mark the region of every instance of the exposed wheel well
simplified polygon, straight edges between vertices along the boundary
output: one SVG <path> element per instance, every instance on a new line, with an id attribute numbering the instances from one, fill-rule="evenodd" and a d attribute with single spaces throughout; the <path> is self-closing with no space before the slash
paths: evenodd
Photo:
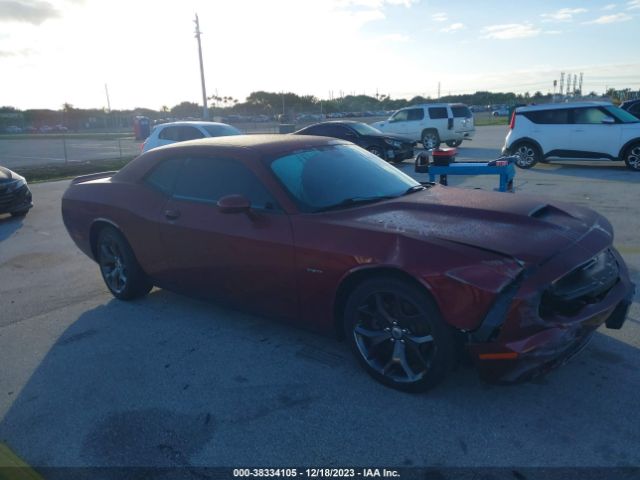
<path id="1" fill-rule="evenodd" d="M 624 157 L 631 146 L 640 143 L 640 138 L 636 138 L 627 142 L 621 149 L 619 153 L 618 158 L 620 160 L 624 160 Z"/>
<path id="2" fill-rule="evenodd" d="M 93 259 L 97 261 L 97 241 L 101 230 L 106 227 L 112 227 L 119 231 L 122 234 L 118 228 L 112 223 L 108 221 L 104 220 L 97 220 L 91 225 L 89 238 L 90 242 L 91 251 Z"/>
<path id="3" fill-rule="evenodd" d="M 434 132 L 439 136 L 438 130 L 435 128 L 425 128 L 421 133 L 421 138 L 423 137 L 426 132 Z"/>
<path id="4" fill-rule="evenodd" d="M 390 277 L 407 281 L 422 290 L 426 295 L 430 295 L 429 291 L 417 280 L 409 274 L 399 269 L 392 267 L 376 267 L 362 269 L 354 272 L 342 280 L 339 286 L 335 296 L 333 313 L 334 317 L 334 328 L 338 338 L 344 338 L 344 333 L 343 324 L 344 320 L 343 315 L 346 304 L 350 294 L 363 282 L 372 278 L 381 277 Z"/>

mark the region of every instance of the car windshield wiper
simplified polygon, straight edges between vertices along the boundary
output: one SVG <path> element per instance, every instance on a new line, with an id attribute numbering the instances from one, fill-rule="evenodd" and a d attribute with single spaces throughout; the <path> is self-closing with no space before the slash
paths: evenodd
<path id="1" fill-rule="evenodd" d="M 415 192 L 420 191 L 427 189 L 427 186 L 420 184 L 419 184 L 408 188 L 404 193 L 403 195 L 405 195 L 410 194 Z"/>
<path id="2" fill-rule="evenodd" d="M 345 208 L 352 206 L 364 204 L 369 203 L 373 203 L 378 201 L 390 199 L 397 198 L 396 196 L 372 196 L 370 197 L 355 197 L 347 198 L 337 203 L 314 210 L 314 213 L 328 211 L 336 209 Z"/>

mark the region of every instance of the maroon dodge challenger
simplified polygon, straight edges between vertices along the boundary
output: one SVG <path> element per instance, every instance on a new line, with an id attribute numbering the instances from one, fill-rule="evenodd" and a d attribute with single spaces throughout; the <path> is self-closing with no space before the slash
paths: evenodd
<path id="1" fill-rule="evenodd" d="M 610 223 L 592 210 L 539 198 L 459 189 L 419 183 L 369 152 L 346 141 L 313 136 L 251 135 L 189 141 L 152 150 L 131 161 L 123 170 L 79 177 L 73 181 L 61 200 L 64 223 L 76 245 L 98 264 L 107 287 L 118 299 L 127 300 L 146 295 L 155 286 L 203 297 L 319 331 L 345 336 L 363 367 L 378 381 L 401 390 L 423 391 L 439 383 L 465 352 L 470 355 L 484 379 L 501 382 L 524 380 L 560 364 L 584 347 L 599 325 L 621 329 L 635 291 L 624 262 L 612 245 L 613 233 Z"/>

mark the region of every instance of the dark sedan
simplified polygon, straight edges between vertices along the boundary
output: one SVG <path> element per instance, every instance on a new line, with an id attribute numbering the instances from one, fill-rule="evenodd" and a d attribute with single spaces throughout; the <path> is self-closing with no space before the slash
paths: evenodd
<path id="1" fill-rule="evenodd" d="M 620 106 L 622 109 L 627 111 L 632 114 L 636 117 L 640 119 L 640 99 L 633 99 L 635 100 L 630 100 L 623 102 Z"/>
<path id="2" fill-rule="evenodd" d="M 399 163 L 406 159 L 413 159 L 415 142 L 409 142 L 406 138 L 385 134 L 373 127 L 365 123 L 352 121 L 329 121 L 308 126 L 293 133 L 300 135 L 311 135 L 331 137 L 349 141 L 356 144 L 381 158 L 395 163 Z"/>
<path id="3" fill-rule="evenodd" d="M 10 213 L 13 217 L 25 216 L 32 207 L 32 195 L 27 185 L 25 178 L 6 168 L 0 166 L 0 214 Z"/>
<path id="4" fill-rule="evenodd" d="M 313 329 L 345 336 L 363 367 L 376 379 L 399 390 L 424 391 L 442 380 L 467 348 L 484 378 L 505 382 L 526 379 L 561 363 L 581 349 L 600 325 L 619 329 L 624 322 L 634 290 L 625 263 L 612 244 L 613 232 L 608 220 L 590 209 L 518 194 L 505 203 L 503 194 L 420 184 L 371 153 L 351 143 L 324 137 L 293 135 L 220 137 L 179 143 L 147 152 L 119 171 L 74 179 L 61 201 L 64 223 L 76 245 L 97 263 L 107 286 L 116 298 L 127 300 L 146 295 L 154 285 L 192 295 L 208 297 L 237 307 Z"/>

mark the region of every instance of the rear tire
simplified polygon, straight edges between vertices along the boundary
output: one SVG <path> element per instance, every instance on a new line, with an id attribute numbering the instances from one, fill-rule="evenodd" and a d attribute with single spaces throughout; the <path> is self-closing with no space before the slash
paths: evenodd
<path id="1" fill-rule="evenodd" d="M 421 140 L 423 147 L 427 150 L 437 149 L 441 143 L 437 130 L 429 129 L 431 130 L 425 130 L 422 134 Z"/>
<path id="2" fill-rule="evenodd" d="M 352 350 L 365 370 L 378 381 L 395 389 L 411 392 L 424 392 L 439 384 L 456 363 L 457 353 L 454 329 L 445 324 L 435 304 L 428 295 L 410 282 L 388 276 L 382 276 L 362 282 L 349 296 L 344 310 L 344 331 Z"/>
<path id="3" fill-rule="evenodd" d="M 523 169 L 527 169 L 531 168 L 543 158 L 539 148 L 531 142 L 527 141 L 523 141 L 516 144 L 511 149 L 518 158 L 516 161 L 516 166 Z"/>
<path id="4" fill-rule="evenodd" d="M 445 142 L 447 146 L 454 148 L 455 148 L 461 145 L 462 141 L 463 140 L 452 140 Z"/>
<path id="5" fill-rule="evenodd" d="M 623 154 L 624 161 L 628 169 L 632 171 L 640 172 L 640 142 L 636 142 L 629 146 L 625 151 L 624 156 Z"/>
<path id="6" fill-rule="evenodd" d="M 106 285 L 114 296 L 121 300 L 130 300 L 147 295 L 153 286 L 138 263 L 132 250 L 125 238 L 119 231 L 112 227 L 104 227 L 99 233 L 96 245 L 96 256 L 103 279 Z"/>

